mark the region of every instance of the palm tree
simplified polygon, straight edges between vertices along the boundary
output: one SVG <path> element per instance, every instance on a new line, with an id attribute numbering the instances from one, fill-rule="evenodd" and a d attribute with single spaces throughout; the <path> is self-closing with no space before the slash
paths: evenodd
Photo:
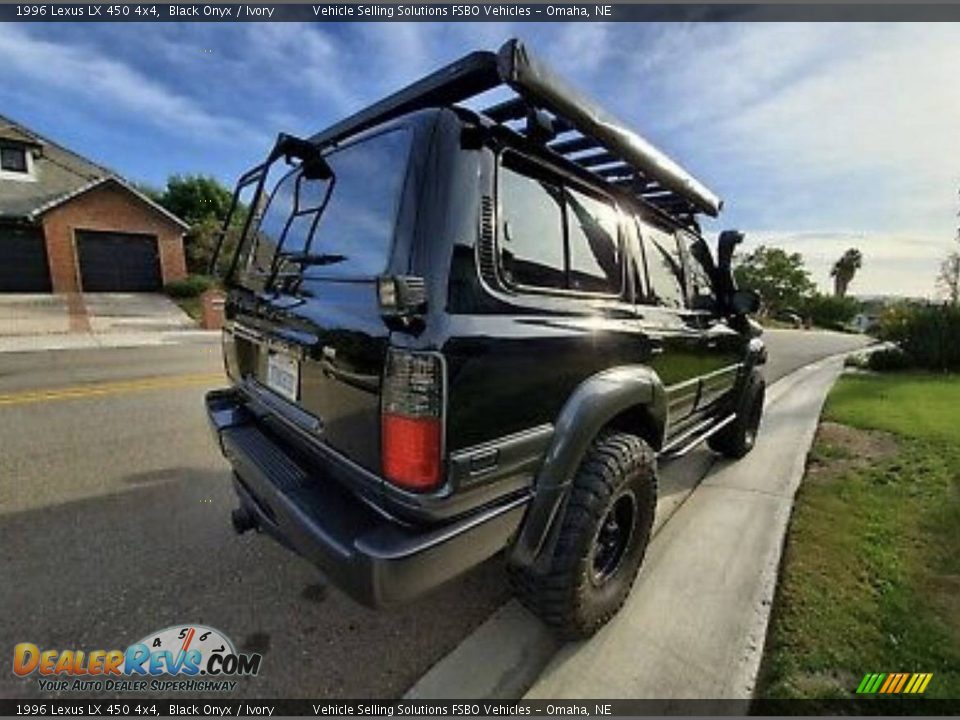
<path id="1" fill-rule="evenodd" d="M 856 273 L 862 267 L 862 254 L 858 249 L 852 248 L 846 251 L 834 265 L 831 271 L 831 275 L 834 279 L 834 294 L 838 297 L 845 297 L 849 285 Z"/>

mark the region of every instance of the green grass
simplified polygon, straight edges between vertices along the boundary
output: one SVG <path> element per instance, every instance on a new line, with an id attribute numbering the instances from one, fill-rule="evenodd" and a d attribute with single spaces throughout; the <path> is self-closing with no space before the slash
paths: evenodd
<path id="1" fill-rule="evenodd" d="M 897 452 L 880 460 L 843 464 L 836 477 L 803 483 L 793 513 L 757 697 L 830 699 L 855 698 L 854 691 L 866 672 L 934 672 L 924 698 L 960 698 L 960 376 L 891 375 L 842 377 L 830 395 L 824 418 L 865 430 L 882 430 L 897 434 Z M 812 453 L 823 463 L 844 454 L 819 440 Z"/>
<path id="2" fill-rule="evenodd" d="M 188 315 L 195 321 L 199 323 L 202 317 L 202 303 L 200 297 L 188 297 L 186 298 L 172 298 L 175 303 Z"/>

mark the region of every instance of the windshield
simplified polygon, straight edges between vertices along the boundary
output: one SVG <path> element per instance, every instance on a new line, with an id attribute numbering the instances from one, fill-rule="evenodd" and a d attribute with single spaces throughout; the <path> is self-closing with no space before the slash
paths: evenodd
<path id="1" fill-rule="evenodd" d="M 410 141 L 410 130 L 400 128 L 375 135 L 333 150 L 324 156 L 332 171 L 331 179 L 314 179 L 306 177 L 299 165 L 281 178 L 268 197 L 264 192 L 258 205 L 263 206 L 240 248 L 236 272 L 242 281 L 262 285 L 271 274 L 278 258 L 302 259 L 303 279 L 350 279 L 375 277 L 383 272 L 388 260 L 402 187 L 406 172 Z M 284 274 L 291 269 L 280 262 L 276 269 Z"/>

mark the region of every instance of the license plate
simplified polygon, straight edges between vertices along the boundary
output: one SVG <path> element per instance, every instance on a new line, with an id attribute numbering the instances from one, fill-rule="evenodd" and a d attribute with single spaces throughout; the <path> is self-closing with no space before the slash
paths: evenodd
<path id="1" fill-rule="evenodd" d="M 268 387 L 284 397 L 294 402 L 298 400 L 299 386 L 299 362 L 294 358 L 282 353 L 272 352 L 268 355 L 267 364 L 267 374 L 266 383 Z"/>

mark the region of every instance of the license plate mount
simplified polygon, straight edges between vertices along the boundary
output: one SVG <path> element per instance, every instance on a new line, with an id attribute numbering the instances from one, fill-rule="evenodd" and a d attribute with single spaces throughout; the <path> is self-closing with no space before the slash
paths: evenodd
<path id="1" fill-rule="evenodd" d="M 299 400 L 300 374 L 300 364 L 298 359 L 286 353 L 270 350 L 267 359 L 267 374 L 266 381 L 267 387 L 288 400 L 295 402 Z"/>

